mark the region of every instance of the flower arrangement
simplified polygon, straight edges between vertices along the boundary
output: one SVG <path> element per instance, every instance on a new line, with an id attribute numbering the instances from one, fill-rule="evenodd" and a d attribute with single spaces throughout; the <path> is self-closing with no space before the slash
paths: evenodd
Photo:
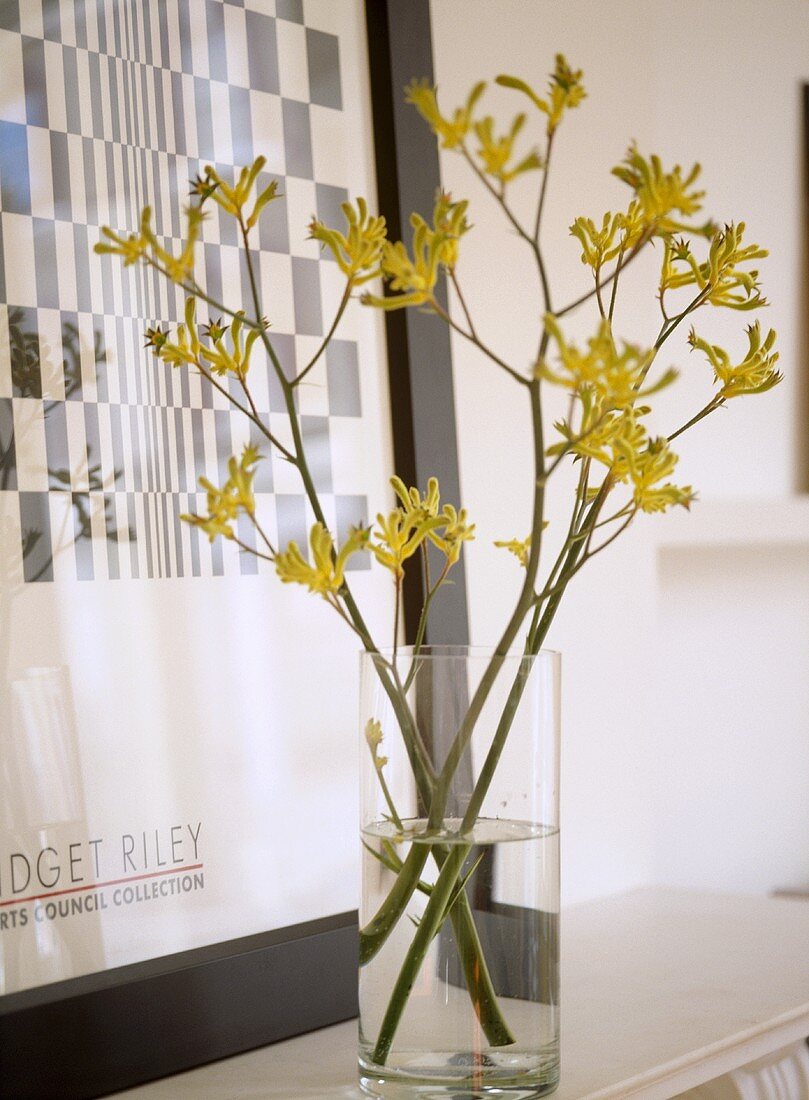
<path id="1" fill-rule="evenodd" d="M 185 321 L 172 333 L 158 324 L 146 332 L 147 345 L 164 363 L 197 372 L 252 422 L 270 448 L 297 470 L 315 517 L 307 547 L 274 545 L 257 514 L 252 478 L 263 455 L 253 445 L 229 459 L 227 480 L 221 486 L 199 479 L 207 495 L 207 513 L 182 517 L 212 539 L 223 538 L 272 563 L 281 581 L 317 593 L 345 622 L 371 655 L 397 723 L 425 814 L 422 829 L 438 837 L 453 779 L 505 657 L 518 642 L 526 657 L 539 653 L 568 585 L 579 571 L 623 533 L 641 513 L 660 513 L 695 502 L 693 487 L 672 481 L 678 461 L 673 442 L 736 397 L 764 393 L 779 382 L 774 332 L 752 322 L 742 357 L 732 355 L 702 334 L 702 319 L 712 308 L 749 312 L 765 305 L 756 264 L 767 251 L 745 241 L 745 225 L 699 220 L 705 193 L 697 188 L 701 166 L 668 168 L 633 145 L 613 172 L 630 190 L 627 206 L 597 218 L 577 217 L 570 228 L 591 284 L 576 299 L 558 306 L 540 236 L 554 145 L 565 116 L 587 98 L 581 75 L 559 54 L 544 95 L 516 76 L 497 76 L 495 83 L 514 92 L 525 106 L 504 129 L 481 109 L 486 84 L 476 83 L 464 104 L 446 114 L 428 82 L 412 82 L 405 94 L 444 147 L 462 158 L 524 244 L 537 273 L 540 292 L 538 347 L 520 363 L 508 362 L 480 337 L 463 294 L 459 269 L 470 204 L 441 192 L 429 217 L 412 213 L 410 242 L 387 240 L 385 218 L 373 215 L 363 197 L 343 205 L 345 225 L 332 228 L 313 218 L 308 232 L 335 261 L 346 282 L 328 332 L 319 349 L 292 379 L 282 371 L 258 290 L 250 241 L 265 207 L 281 198 L 276 182 L 259 186 L 265 160 L 260 157 L 230 182 L 210 166 L 193 183 L 185 244 L 178 256 L 162 247 L 145 208 L 137 231 L 125 236 L 107 228 L 96 250 L 120 255 L 125 265 L 147 264 L 186 293 Z M 431 608 L 475 530 L 465 509 L 443 501 L 435 478 L 422 489 L 392 478 L 395 506 L 336 545 L 314 486 L 295 403 L 295 392 L 317 364 L 352 300 L 383 311 L 417 307 L 438 316 L 523 391 L 533 429 L 533 511 L 530 529 L 496 541 L 524 570 L 520 592 L 440 769 L 428 756 L 408 696 L 415 665 L 403 680 L 397 662 L 402 588 L 413 558 L 422 557 L 425 580 L 421 616 L 412 651 L 416 658 L 426 639 Z M 375 854 L 392 875 L 392 885 L 375 914 L 360 930 L 360 964 L 368 965 L 399 924 L 415 891 L 428 895 L 373 1046 L 373 1063 L 385 1066 L 410 990 L 432 940 L 445 923 L 452 924 L 474 1013 L 491 1047 L 508 1047 L 514 1038 L 495 994 L 464 889 L 477 864 L 469 862 L 470 846 L 447 847 L 438 843 L 413 845 L 404 859 L 391 844 Z M 195 276 L 195 249 L 212 203 L 234 219 L 242 242 L 252 299 L 246 309 L 212 300 Z M 716 389 L 708 402 L 664 435 L 652 435 L 647 426 L 652 399 L 679 377 L 676 368 L 658 366 L 662 349 L 687 319 L 689 347 L 706 358 Z M 653 288 L 660 310 L 660 328 L 646 343 L 627 343 L 615 330 L 616 301 L 630 264 L 654 245 L 659 249 L 659 278 Z M 369 553 L 390 575 L 395 594 L 393 651 L 382 652 L 353 596 L 346 568 L 351 557 Z M 262 345 L 275 371 L 288 414 L 289 438 L 280 439 L 258 414 L 250 389 L 251 354 Z M 546 496 L 552 477 L 563 462 L 574 463 L 578 478 L 560 551 L 546 565 L 543 554 Z M 372 716 L 363 716 L 365 738 L 391 823 L 401 839 L 407 830 L 386 779 L 383 739 L 394 735 Z M 462 835 L 472 829 L 511 727 L 507 714 L 492 736 L 491 748 L 458 828 Z M 532 175 L 538 180 L 534 224 L 522 223 L 510 201 L 514 183 Z M 587 305 L 594 313 L 593 335 L 582 345 L 565 332 L 566 316 Z M 554 424 L 548 440 L 542 394 L 548 386 L 566 393 L 568 414 Z M 523 145 L 530 112 L 539 117 L 544 133 L 543 150 Z M 442 278 L 453 287 L 458 308 L 449 313 L 437 295 Z M 238 537 L 236 522 L 243 515 L 255 529 L 257 544 L 252 547 Z M 431 855 L 438 876 L 428 885 L 421 877 Z M 206 323 L 200 327 L 197 310 L 207 307 Z"/>

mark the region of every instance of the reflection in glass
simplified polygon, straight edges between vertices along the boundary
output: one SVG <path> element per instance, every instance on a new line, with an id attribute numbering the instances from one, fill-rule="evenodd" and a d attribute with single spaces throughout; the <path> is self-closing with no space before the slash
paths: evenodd
<path id="1" fill-rule="evenodd" d="M 23 577 L 26 582 L 54 580 L 53 557 L 73 543 L 77 548 L 77 564 L 80 575 L 83 555 L 78 544 L 93 537 L 91 494 L 100 494 L 118 482 L 122 471 L 115 468 L 106 483 L 90 437 L 86 442 L 86 491 L 72 492 L 73 474 L 70 461 L 65 402 L 82 392 L 82 352 L 91 353 L 96 377 L 107 357 L 101 334 L 94 330 L 92 349 L 82 348 L 79 330 L 73 321 L 65 320 L 61 327 L 62 371 L 65 401 L 43 399 L 43 378 L 48 379 L 54 374 L 46 342 L 32 325 L 34 311 L 11 307 L 8 311 L 8 339 L 11 385 L 14 398 L 0 399 L 0 491 L 18 489 L 20 458 L 31 446 L 26 434 L 37 435 L 41 422 L 44 429 L 47 492 L 19 491 Z M 71 493 L 72 522 L 54 538 L 49 501 L 50 492 Z M 131 528 L 119 534 L 110 495 L 103 496 L 103 530 L 108 541 L 117 542 L 121 536 L 131 540 L 135 537 Z M 40 471 L 29 469 L 25 473 L 29 479 Z"/>
<path id="2" fill-rule="evenodd" d="M 0 913 L 5 914 L 7 926 L 0 936 L 0 994 L 53 981 L 71 972 L 81 973 L 104 968 L 104 951 L 100 917 L 96 912 L 84 913 L 81 921 L 37 919 L 37 900 L 52 892 L 54 897 L 65 897 L 64 890 L 70 887 L 68 868 L 71 853 L 89 848 L 77 730 L 69 670 L 65 667 L 29 668 L 5 681 L 3 695 L 8 704 L 0 709 L 0 832 L 7 842 L 0 854 Z M 27 910 L 26 925 L 19 926 L 21 909 Z"/>

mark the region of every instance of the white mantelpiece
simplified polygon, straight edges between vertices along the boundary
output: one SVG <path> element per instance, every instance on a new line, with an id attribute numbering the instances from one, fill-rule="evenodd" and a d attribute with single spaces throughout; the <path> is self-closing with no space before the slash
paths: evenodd
<path id="1" fill-rule="evenodd" d="M 809 1036 L 809 901 L 647 889 L 572 906 L 562 913 L 562 1082 L 554 1100 L 667 1100 Z M 356 1100 L 361 1096 L 354 1083 L 356 1024 L 352 1021 L 121 1094 L 133 1100 Z"/>

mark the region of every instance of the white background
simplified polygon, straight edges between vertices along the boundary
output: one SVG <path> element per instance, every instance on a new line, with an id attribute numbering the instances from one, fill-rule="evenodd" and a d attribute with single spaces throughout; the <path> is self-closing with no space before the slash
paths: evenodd
<path id="1" fill-rule="evenodd" d="M 690 516 L 641 518 L 624 539 L 578 575 L 547 642 L 563 652 L 562 896 L 569 902 L 648 883 L 760 892 L 809 880 L 809 562 L 805 525 L 792 533 L 793 494 L 807 488 L 806 266 L 801 82 L 809 79 L 809 6 L 802 0 L 718 0 L 672 4 L 657 0 L 500 0 L 440 0 L 432 5 L 436 77 L 445 110 L 460 104 L 475 81 L 509 71 L 543 89 L 557 50 L 584 70 L 589 99 L 567 118 L 558 135 L 545 218 L 544 243 L 559 304 L 590 287 L 567 227 L 579 213 L 594 217 L 627 201 L 629 189 L 609 175 L 631 139 L 669 164 L 702 161 L 708 213 L 720 220 L 747 220 L 749 239 L 770 247 L 772 257 L 762 263 L 764 290 L 774 305 L 758 316 L 778 330 L 785 383 L 764 397 L 739 401 L 681 440 L 678 481 L 695 485 L 702 499 Z M 473 641 L 490 643 L 501 631 L 504 600 L 515 592 L 519 573 L 490 542 L 527 532 L 531 484 L 530 429 L 519 392 L 457 338 L 453 346 L 464 502 L 480 526 L 468 560 Z M 460 276 L 483 335 L 514 364 L 527 368 L 535 351 L 539 296 L 523 245 L 505 227 L 458 157 L 442 153 L 443 182 L 457 195 L 471 197 L 474 230 L 465 238 Z M 685 377 L 659 404 L 658 431 L 678 425 L 700 406 L 709 389 L 707 367 L 680 342 L 669 345 L 663 362 L 681 365 Z M 616 320 L 620 336 L 640 343 L 653 341 L 659 321 L 654 296 L 656 255 L 623 289 Z M 741 352 L 748 316 L 703 311 L 697 327 L 713 341 Z M 484 101 L 506 117 L 527 107 L 527 101 L 495 87 Z M 569 490 L 558 484 L 550 519 L 562 516 Z M 581 337 L 593 326 L 593 311 L 567 328 Z"/>

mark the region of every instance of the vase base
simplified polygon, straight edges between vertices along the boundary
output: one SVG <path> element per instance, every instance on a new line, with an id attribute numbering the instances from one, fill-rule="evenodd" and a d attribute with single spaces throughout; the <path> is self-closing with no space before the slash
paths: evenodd
<path id="1" fill-rule="evenodd" d="M 458 1062 L 462 1056 L 457 1056 L 456 1066 L 446 1065 L 436 1072 L 437 1066 L 426 1066 L 408 1065 L 407 1069 L 369 1065 L 360 1058 L 359 1081 L 363 1094 L 376 1100 L 533 1100 L 551 1094 L 559 1085 L 558 1059 L 527 1072 L 507 1074 L 486 1072 L 471 1072 Z"/>
<path id="2" fill-rule="evenodd" d="M 361 1074 L 359 1083 L 363 1094 L 376 1100 L 537 1100 L 554 1092 L 558 1086 L 558 1080 L 541 1086 L 522 1085 L 506 1086 L 495 1085 L 478 1088 L 468 1083 L 460 1082 L 450 1085 L 421 1084 L 410 1082 L 370 1079 Z"/>

